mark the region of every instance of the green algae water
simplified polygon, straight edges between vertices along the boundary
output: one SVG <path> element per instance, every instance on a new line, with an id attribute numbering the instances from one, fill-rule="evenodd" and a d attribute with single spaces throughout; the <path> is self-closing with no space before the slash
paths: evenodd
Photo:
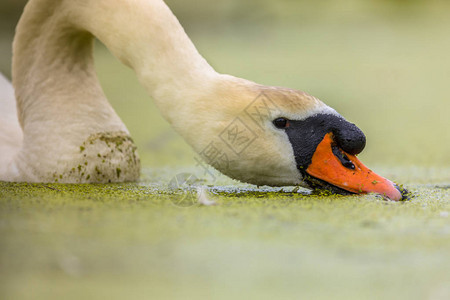
<path id="1" fill-rule="evenodd" d="M 0 299 L 327 299 L 450 299 L 450 120 L 449 56 L 450 50 L 449 23 L 438 18 L 389 21 L 369 18 L 363 25 L 354 17 L 342 22 L 334 18 L 308 24 L 280 24 L 270 27 L 221 29 L 221 34 L 187 29 L 198 48 L 218 70 L 266 84 L 298 88 L 320 98 L 362 129 L 368 138 L 367 147 L 359 157 L 363 163 L 381 175 L 405 186 L 414 195 L 409 201 L 399 202 L 386 201 L 374 195 L 348 196 L 318 195 L 303 189 L 257 187 L 240 183 L 203 169 L 198 164 L 194 153 L 163 119 L 130 70 L 122 66 L 100 45 L 95 51 L 99 76 L 108 97 L 129 129 L 136 143 L 144 167 L 140 183 L 95 185 L 0 183 Z M 207 206 L 192 202 L 187 205 L 178 205 L 188 190 L 172 190 L 170 183 L 178 174 L 194 174 L 196 183 L 204 185 L 215 205 Z"/>
<path id="2" fill-rule="evenodd" d="M 265 299 L 302 297 L 320 299 L 444 299 L 449 295 L 450 239 L 450 185 L 429 183 L 414 184 L 397 172 L 397 178 L 405 180 L 414 197 L 410 201 L 400 202 L 385 201 L 375 195 L 355 196 L 317 196 L 304 190 L 257 188 L 222 178 L 219 186 L 207 185 L 209 197 L 217 203 L 213 206 L 193 205 L 186 207 L 175 206 L 177 196 L 166 186 L 174 170 L 144 170 L 144 178 L 140 183 L 75 185 L 54 184 L 0 183 L 0 221 L 1 251 L 0 288 L 4 299 L 154 298 L 159 299 L 261 298 Z"/>

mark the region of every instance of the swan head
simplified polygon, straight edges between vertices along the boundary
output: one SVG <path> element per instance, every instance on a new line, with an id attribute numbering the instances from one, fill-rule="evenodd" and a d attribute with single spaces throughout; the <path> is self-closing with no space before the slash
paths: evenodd
<path id="1" fill-rule="evenodd" d="M 362 131 L 354 124 L 350 123 L 334 110 L 316 98 L 304 92 L 285 88 L 261 86 L 241 79 L 229 77 L 227 83 L 221 83 L 212 95 L 201 100 L 201 111 L 191 112 L 196 118 L 195 127 L 180 125 L 179 131 L 190 130 L 187 139 L 199 154 L 202 161 L 211 165 L 224 174 L 234 179 L 257 185 L 282 186 L 300 185 L 312 188 L 326 189 L 339 194 L 362 193 L 374 192 L 393 200 L 402 200 L 402 192 L 390 181 L 376 174 L 364 166 L 356 157 L 365 147 L 366 139 Z"/>

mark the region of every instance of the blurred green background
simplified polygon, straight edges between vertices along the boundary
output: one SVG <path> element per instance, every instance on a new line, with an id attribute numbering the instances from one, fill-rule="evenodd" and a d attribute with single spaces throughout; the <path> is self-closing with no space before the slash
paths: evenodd
<path id="1" fill-rule="evenodd" d="M 321 99 L 360 127 L 368 137 L 367 147 L 360 157 L 368 166 L 431 166 L 435 167 L 450 166 L 450 69 L 450 2 L 431 0 L 335 0 L 305 1 L 283 0 L 225 0 L 217 1 L 197 0 L 185 1 L 169 0 L 168 3 L 200 51 L 219 72 L 231 74 L 269 85 L 285 86 L 303 90 Z M 150 99 L 139 85 L 133 73 L 114 59 L 104 47 L 97 46 L 96 53 L 98 73 L 106 93 L 137 142 L 144 166 L 191 165 L 195 163 L 191 150 L 160 116 Z M 3 0 L 0 5 L 0 48 L 1 52 L 0 71 L 9 76 L 10 70 L 11 43 L 15 26 L 25 0 Z"/>
<path id="2" fill-rule="evenodd" d="M 167 191 L 167 184 L 174 175 L 187 170 L 202 177 L 202 170 L 195 166 L 194 153 L 163 119 L 130 70 L 123 66 L 98 42 L 95 50 L 97 70 L 105 92 L 131 132 L 138 146 L 144 168 L 141 182 L 115 185 L 81 185 L 0 183 L 0 299 L 223 299 L 449 299 L 450 261 L 450 120 L 450 2 L 442 0 L 319 0 L 315 1 L 283 0 L 169 0 L 169 4 L 200 51 L 217 70 L 263 83 L 301 89 L 323 100 L 361 128 L 367 134 L 368 144 L 360 159 L 384 176 L 404 184 L 416 195 L 410 201 L 399 203 L 384 201 L 372 195 L 341 197 L 269 192 L 223 178 L 214 183 L 215 192 L 209 196 L 219 205 L 183 208 L 173 205 L 177 196 Z M 0 5 L 0 71 L 9 76 L 13 32 L 25 0 L 1 0 Z"/>

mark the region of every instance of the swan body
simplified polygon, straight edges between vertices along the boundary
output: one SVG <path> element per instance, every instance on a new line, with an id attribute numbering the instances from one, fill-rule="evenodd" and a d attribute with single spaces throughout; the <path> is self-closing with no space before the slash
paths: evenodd
<path id="1" fill-rule="evenodd" d="M 30 0 L 27 5 L 17 27 L 13 47 L 13 60 L 12 71 L 17 107 L 16 113 L 11 87 L 1 78 L 0 151 L 0 180 L 11 181 L 79 183 L 133 181 L 139 178 L 140 164 L 136 148 L 127 129 L 108 102 L 100 86 L 94 70 L 92 51 L 94 37 L 98 38 L 120 61 L 134 70 L 139 80 L 153 99 L 164 117 L 206 162 L 230 177 L 253 184 L 278 186 L 304 184 L 306 165 L 298 165 L 303 161 L 310 163 L 312 154 L 326 132 L 333 132 L 343 150 L 359 153 L 365 145 L 365 137 L 357 127 L 343 119 L 337 112 L 314 97 L 303 92 L 285 88 L 264 86 L 247 80 L 216 72 L 197 51 L 176 18 L 162 0 Z M 280 119 L 293 121 L 280 130 L 273 124 Z M 316 127 L 325 128 L 319 140 L 315 138 Z M 309 148 L 309 139 L 318 141 Z M 307 130 L 305 124 L 314 124 Z"/>
<path id="2" fill-rule="evenodd" d="M 22 142 L 22 130 L 18 121 L 17 116 L 16 104 L 14 94 L 14 90 L 10 82 L 0 73 L 0 125 L 0 174 L 6 174 L 6 171 L 12 162 L 17 149 L 20 149 Z"/>

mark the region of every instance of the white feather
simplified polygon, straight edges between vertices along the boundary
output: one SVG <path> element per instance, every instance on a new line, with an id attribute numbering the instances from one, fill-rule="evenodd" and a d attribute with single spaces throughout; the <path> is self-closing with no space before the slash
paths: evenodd
<path id="1" fill-rule="evenodd" d="M 197 195 L 198 203 L 202 205 L 209 206 L 215 205 L 217 204 L 214 200 L 210 200 L 207 192 L 206 188 L 202 186 L 198 186 L 200 187 L 197 187 Z"/>

